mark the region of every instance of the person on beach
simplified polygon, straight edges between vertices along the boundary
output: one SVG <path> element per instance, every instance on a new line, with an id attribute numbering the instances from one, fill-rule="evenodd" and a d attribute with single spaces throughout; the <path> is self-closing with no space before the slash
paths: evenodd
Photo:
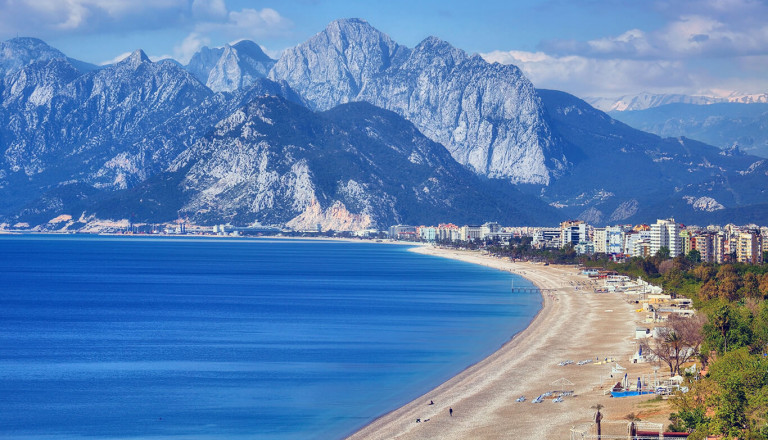
<path id="1" fill-rule="evenodd" d="M 433 405 L 434 403 L 431 399 L 429 405 Z"/>
<path id="2" fill-rule="evenodd" d="M 449 409 L 449 414 L 452 418 L 453 411 L 452 407 L 450 408 Z"/>

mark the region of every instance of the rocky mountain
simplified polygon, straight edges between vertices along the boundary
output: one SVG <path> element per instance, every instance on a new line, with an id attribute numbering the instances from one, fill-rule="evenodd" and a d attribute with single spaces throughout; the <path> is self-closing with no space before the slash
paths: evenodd
<path id="1" fill-rule="evenodd" d="M 152 63 L 142 51 L 138 50 L 121 62 L 96 71 L 81 74 L 66 59 L 54 59 L 32 63 L 13 74 L 4 76 L 0 117 L 3 123 L 0 142 L 8 172 L 22 173 L 28 177 L 44 174 L 52 175 L 71 165 L 78 167 L 87 162 L 92 168 L 100 160 L 123 151 L 125 146 L 142 138 L 144 134 L 185 108 L 205 99 L 211 92 L 173 62 L 167 61 Z"/>
<path id="2" fill-rule="evenodd" d="M 527 224 L 537 218 L 547 221 L 556 221 L 556 213 L 538 200 L 523 196 L 510 183 L 484 181 L 454 161 L 444 147 L 427 139 L 410 123 L 395 114 L 364 103 L 342 105 L 322 113 L 315 113 L 278 97 L 256 98 L 217 124 L 215 131 L 179 156 L 169 170 L 185 170 L 181 188 L 190 197 L 182 209 L 203 221 L 213 218 L 222 218 L 236 222 L 257 220 L 264 223 L 285 223 L 297 229 L 314 229 L 317 224 L 362 228 L 373 226 L 383 227 L 397 223 L 435 223 L 449 219 L 467 222 L 479 222 L 489 218 L 502 218 Z M 534 217 L 525 209 L 533 207 Z"/>
<path id="3" fill-rule="evenodd" d="M 516 67 L 490 64 L 431 36 L 413 48 L 402 47 L 361 20 L 338 20 L 306 42 L 289 51 L 267 72 L 271 62 L 256 44 L 249 42 L 199 52 L 185 68 L 172 60 L 153 63 L 139 50 L 121 62 L 95 70 L 87 69 L 36 39 L 16 39 L 3 43 L 0 53 L 0 223 L 45 223 L 54 218 L 100 218 L 165 221 L 184 216 L 204 223 L 282 223 L 298 228 L 344 229 L 396 223 L 479 222 L 492 220 L 514 224 L 552 224 L 562 219 L 580 217 L 596 224 L 652 220 L 673 215 L 680 221 L 752 218 L 768 213 L 764 188 L 768 188 L 766 161 L 735 149 L 726 151 L 686 138 L 664 138 L 629 127 L 579 99 L 562 92 L 535 89 Z"/>
<path id="4" fill-rule="evenodd" d="M 54 60 L 65 60 L 77 70 L 81 72 L 86 72 L 97 69 L 97 67 L 89 63 L 66 57 L 63 53 L 56 49 L 51 47 L 41 40 L 35 38 L 25 37 L 18 37 L 0 43 L 0 77 L 13 74 L 26 66 L 35 62 L 40 62 Z"/>
<path id="5" fill-rule="evenodd" d="M 557 211 L 533 197 L 522 194 L 510 182 L 482 179 L 456 162 L 444 147 L 426 138 L 410 123 L 393 113 L 365 103 L 349 103 L 319 114 L 277 96 L 255 98 L 216 124 L 214 130 L 179 155 L 165 172 L 156 174 L 131 189 L 98 193 L 80 184 L 61 185 L 44 198 L 45 203 L 56 199 L 76 219 L 80 212 L 101 218 L 129 218 L 135 221 L 152 221 L 158 218 L 176 218 L 178 214 L 200 223 L 231 222 L 237 224 L 285 224 L 296 229 L 355 229 L 386 226 L 397 223 L 430 224 L 452 219 L 457 222 L 478 223 L 491 219 L 517 224 L 556 223 Z M 62 207 L 49 208 L 49 204 L 40 206 L 14 221 L 38 222 L 62 212 Z"/>
<path id="6" fill-rule="evenodd" d="M 635 128 L 665 137 L 678 137 L 683 136 L 694 139 L 725 149 L 730 149 L 737 146 L 741 151 L 763 157 L 768 157 L 768 104 L 754 103 L 750 104 L 732 103 L 717 103 L 712 105 L 670 104 L 643 110 L 617 112 L 610 112 L 611 116 Z"/>
<path id="7" fill-rule="evenodd" d="M 363 20 L 347 19 L 332 22 L 327 28 L 304 43 L 285 51 L 269 74 L 270 79 L 283 80 L 304 97 L 313 109 L 325 110 L 346 102 L 365 101 L 397 113 L 414 123 L 427 137 L 444 145 L 456 160 L 479 174 L 494 178 L 504 178 L 513 182 L 545 184 L 566 172 L 570 165 L 558 143 L 544 120 L 541 103 L 532 85 L 517 67 L 486 63 L 479 55 L 469 55 L 434 37 L 429 37 L 412 49 L 399 45 Z"/>
<path id="8" fill-rule="evenodd" d="M 539 191 L 543 198 L 572 216 L 582 216 L 598 224 L 621 221 L 648 221 L 673 215 L 682 221 L 720 219 L 723 211 L 737 209 L 743 213 L 752 208 L 762 213 L 768 185 L 768 176 L 765 172 L 766 161 L 758 157 L 745 154 L 727 155 L 718 148 L 685 138 L 664 138 L 629 127 L 572 95 L 560 91 L 539 90 L 550 124 L 571 147 L 574 166 L 572 171 Z"/>
<path id="9" fill-rule="evenodd" d="M 244 40 L 232 45 L 227 44 L 223 47 L 211 49 L 205 46 L 193 56 L 186 68 L 191 73 L 202 83 L 215 92 L 230 92 L 241 89 L 245 89 L 249 87 L 260 78 L 265 78 L 275 63 L 273 59 L 266 55 L 258 45 L 251 41 Z"/>

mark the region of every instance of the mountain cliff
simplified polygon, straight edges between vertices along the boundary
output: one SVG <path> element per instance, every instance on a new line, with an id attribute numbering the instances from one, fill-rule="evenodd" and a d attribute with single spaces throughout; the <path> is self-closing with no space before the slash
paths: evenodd
<path id="1" fill-rule="evenodd" d="M 245 89 L 249 87 L 260 78 L 265 78 L 275 63 L 273 59 L 266 55 L 258 45 L 248 40 L 244 40 L 232 45 L 228 44 L 221 48 L 211 49 L 205 46 L 193 56 L 185 68 L 191 73 L 202 83 L 215 92 L 230 92 L 240 89 Z"/>
<path id="2" fill-rule="evenodd" d="M 335 20 L 327 28 L 304 43 L 285 51 L 269 74 L 270 79 L 284 80 L 305 98 L 313 109 L 324 110 L 345 102 L 364 101 L 394 111 L 412 122 L 429 138 L 444 145 L 456 160 L 481 175 L 507 179 L 513 182 L 548 184 L 552 178 L 562 175 L 569 167 L 569 163 L 543 118 L 542 107 L 533 87 L 517 67 L 488 63 L 476 55 L 471 56 L 434 37 L 428 38 L 412 49 L 399 45 L 364 21 L 357 19 Z"/>
<path id="3" fill-rule="evenodd" d="M 442 146 L 427 139 L 411 124 L 395 114 L 364 103 L 343 105 L 322 113 L 315 113 L 278 97 L 256 98 L 217 124 L 214 132 L 180 155 L 168 171 L 186 170 L 181 185 L 183 192 L 190 195 L 182 210 L 203 221 L 216 217 L 238 222 L 258 220 L 263 223 L 285 223 L 298 229 L 314 229 L 318 223 L 327 229 L 339 224 L 353 225 L 356 229 L 374 226 L 383 227 L 397 223 L 435 223 L 449 219 L 477 223 L 494 217 L 528 223 L 534 219 L 524 208 L 531 207 L 538 213 L 536 217 L 545 221 L 555 221 L 555 212 L 542 203 L 515 190 L 512 185 L 486 182 L 455 162 Z"/>

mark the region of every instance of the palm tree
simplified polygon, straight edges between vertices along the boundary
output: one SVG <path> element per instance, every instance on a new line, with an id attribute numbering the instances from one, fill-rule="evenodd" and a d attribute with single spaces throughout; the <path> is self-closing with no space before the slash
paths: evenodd
<path id="1" fill-rule="evenodd" d="M 601 438 L 601 421 L 603 417 L 601 412 L 600 411 L 600 410 L 605 407 L 603 405 L 598 403 L 598 404 L 592 406 L 591 408 L 596 410 L 595 418 L 595 422 L 597 427 L 597 439 L 600 440 Z"/>
<path id="2" fill-rule="evenodd" d="M 637 435 L 637 428 L 635 424 L 635 422 L 640 421 L 639 415 L 633 412 L 628 414 L 623 418 L 630 421 L 630 439 L 635 439 Z"/>

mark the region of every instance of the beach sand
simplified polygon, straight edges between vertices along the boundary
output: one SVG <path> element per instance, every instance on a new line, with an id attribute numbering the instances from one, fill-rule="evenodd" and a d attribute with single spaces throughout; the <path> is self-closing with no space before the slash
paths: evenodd
<path id="1" fill-rule="evenodd" d="M 640 400 L 648 400 L 647 396 L 613 399 L 603 392 L 624 377 L 622 373 L 610 378 L 612 363 L 577 365 L 580 360 L 613 358 L 628 370 L 630 381 L 648 370 L 650 366 L 632 365 L 630 359 L 636 348 L 634 331 L 640 315 L 621 293 L 595 294 L 591 286 L 576 290 L 572 283 L 587 283 L 587 277 L 578 274 L 575 267 L 511 262 L 473 252 L 425 246 L 414 248 L 414 252 L 456 259 L 516 273 L 532 281 L 541 289 L 555 289 L 543 292 L 544 307 L 530 325 L 493 354 L 419 398 L 377 419 L 348 438 L 353 439 L 568 439 L 572 425 L 583 425 L 593 419 L 595 410 L 589 408 L 598 403 L 604 405 L 605 421 L 620 421 Z M 575 395 L 566 398 L 560 404 L 552 401 L 553 396 L 536 405 L 530 402 L 544 392 L 563 389 L 573 390 Z M 552 384 L 563 377 L 574 385 Z M 573 365 L 557 366 L 563 360 L 573 360 Z M 519 396 L 526 396 L 526 402 L 515 402 Z"/>

